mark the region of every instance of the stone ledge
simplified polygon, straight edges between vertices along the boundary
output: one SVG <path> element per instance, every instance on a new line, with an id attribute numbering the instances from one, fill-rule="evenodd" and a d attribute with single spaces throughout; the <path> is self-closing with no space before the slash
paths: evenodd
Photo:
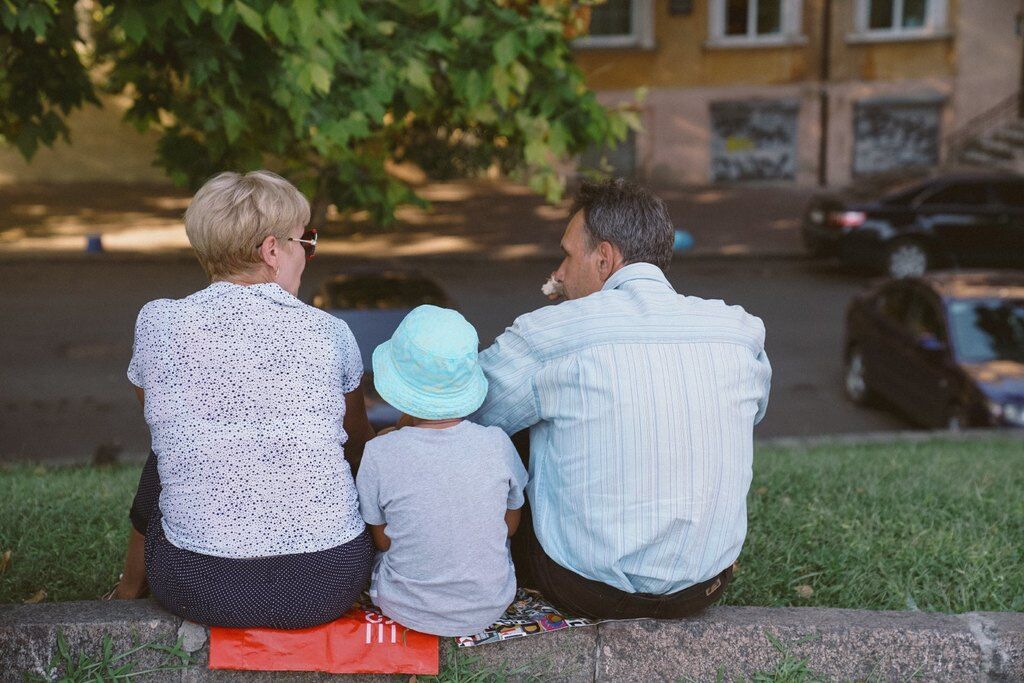
<path id="1" fill-rule="evenodd" d="M 773 669 L 786 653 L 806 661 L 809 668 L 830 680 L 896 680 L 961 681 L 965 680 L 1024 681 L 1024 613 L 974 613 L 955 615 L 914 612 L 883 612 L 814 608 L 715 607 L 699 618 L 674 621 L 643 620 L 611 623 L 489 645 L 464 651 L 489 666 L 527 667 L 546 680 L 573 681 L 686 680 L 713 681 L 721 675 L 726 681 Z M 408 681 L 408 676 L 329 675 L 216 671 L 206 669 L 207 649 L 205 628 L 182 629 L 182 621 L 148 601 L 51 603 L 38 605 L 0 605 L 0 681 L 21 680 L 26 672 L 42 673 L 56 650 L 56 631 L 61 630 L 72 652 L 98 652 L 105 635 L 112 638 L 115 652 L 127 651 L 133 640 L 172 644 L 183 634 L 195 651 L 190 669 L 152 674 L 143 680 L 192 682 L 219 681 L 325 680 L 340 681 Z M 137 671 L 157 665 L 161 657 L 145 651 L 134 659 Z M 442 639 L 442 663 L 454 647 L 451 639 Z"/>

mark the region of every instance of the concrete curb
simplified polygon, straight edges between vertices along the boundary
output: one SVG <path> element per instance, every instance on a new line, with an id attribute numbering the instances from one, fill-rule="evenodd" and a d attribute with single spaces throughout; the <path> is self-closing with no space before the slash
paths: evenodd
<path id="1" fill-rule="evenodd" d="M 909 430 L 853 433 L 796 437 L 784 437 L 756 438 L 755 444 L 760 447 L 808 448 L 832 445 L 851 446 L 891 443 L 920 443 L 938 440 L 956 442 L 970 442 L 1019 438 L 1024 437 L 1024 430 L 1014 428 L 994 429 L 971 430 L 962 432 L 952 432 L 937 430 Z"/>
<path id="2" fill-rule="evenodd" d="M 674 621 L 643 620 L 615 622 L 490 645 L 467 651 L 486 666 L 527 670 L 545 680 L 576 681 L 684 680 L 713 681 L 721 675 L 726 681 L 774 669 L 785 656 L 806 661 L 807 667 L 828 680 L 851 680 L 1024 681 L 1024 613 L 971 613 L 959 615 L 808 608 L 715 607 L 699 618 Z M 408 680 L 408 676 L 328 675 L 211 671 L 206 668 L 208 650 L 206 629 L 184 623 L 148 600 L 117 602 L 82 602 L 0 606 L 0 680 L 20 680 L 25 673 L 42 674 L 56 649 L 59 629 L 72 653 L 98 653 L 104 636 L 112 637 L 114 653 L 126 651 L 135 642 L 175 643 L 180 638 L 193 655 L 193 663 L 183 670 L 155 672 L 143 680 L 180 682 L 298 680 L 367 681 Z M 146 651 L 133 658 L 137 670 L 160 666 L 165 659 L 158 653 Z M 442 639 L 442 663 L 454 649 L 452 639 Z"/>

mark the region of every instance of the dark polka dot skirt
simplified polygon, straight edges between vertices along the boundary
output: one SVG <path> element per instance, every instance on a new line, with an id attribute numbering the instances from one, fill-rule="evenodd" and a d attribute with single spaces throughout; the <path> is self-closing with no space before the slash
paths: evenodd
<path id="1" fill-rule="evenodd" d="M 349 610 L 368 584 L 374 552 L 368 531 L 364 531 L 351 541 L 336 547 L 314 552 L 245 559 L 209 556 L 176 547 L 164 536 L 158 502 L 161 488 L 155 456 L 152 452 L 144 468 L 130 516 L 134 527 L 145 535 L 145 559 L 147 580 L 154 597 L 169 611 L 187 620 L 207 625 L 239 628 L 258 627 L 285 629 L 306 628 L 335 620 Z"/>

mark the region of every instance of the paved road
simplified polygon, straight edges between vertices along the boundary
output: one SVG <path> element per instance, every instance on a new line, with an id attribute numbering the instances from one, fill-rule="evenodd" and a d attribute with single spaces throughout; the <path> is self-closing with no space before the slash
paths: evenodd
<path id="1" fill-rule="evenodd" d="M 206 285 L 197 264 L 177 257 L 148 259 L 102 256 L 92 259 L 69 257 L 62 260 L 9 258 L 0 264 L 0 459 L 87 461 L 102 444 L 119 444 L 124 458 L 142 458 L 148 447 L 148 434 L 124 371 L 129 360 L 135 314 L 144 303 L 155 298 L 184 296 Z M 844 305 L 864 284 L 863 276 L 835 273 L 826 267 L 795 260 L 681 260 L 676 263 L 669 277 L 678 291 L 741 305 L 764 320 L 768 331 L 768 350 L 774 366 L 774 383 L 768 415 L 756 432 L 759 437 L 815 435 L 907 428 L 907 423 L 887 413 L 853 407 L 842 397 L 840 351 Z M 538 289 L 556 263 L 543 260 L 489 263 L 478 260 L 420 260 L 414 264 L 434 277 L 448 290 L 477 329 L 485 345 L 518 315 L 544 303 Z M 316 283 L 329 272 L 353 261 L 318 257 L 310 265 L 301 295 L 307 298 Z"/>

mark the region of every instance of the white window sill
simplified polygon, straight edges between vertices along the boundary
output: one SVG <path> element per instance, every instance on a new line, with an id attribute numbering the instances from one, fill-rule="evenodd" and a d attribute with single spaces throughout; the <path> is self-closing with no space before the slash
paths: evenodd
<path id="1" fill-rule="evenodd" d="M 749 37 L 718 37 L 710 39 L 704 43 L 704 47 L 710 49 L 739 49 L 802 46 L 808 43 L 807 35 L 774 35 L 773 36 Z"/>
<path id="2" fill-rule="evenodd" d="M 653 43 L 647 44 L 637 36 L 609 36 L 598 38 L 593 37 L 578 39 L 572 43 L 572 48 L 585 50 L 594 49 L 625 49 L 650 50 L 654 48 Z"/>
<path id="3" fill-rule="evenodd" d="M 916 42 L 948 39 L 952 37 L 952 33 L 947 30 L 925 30 L 903 31 L 878 31 L 848 34 L 845 41 L 849 44 L 863 44 L 897 42 Z"/>

